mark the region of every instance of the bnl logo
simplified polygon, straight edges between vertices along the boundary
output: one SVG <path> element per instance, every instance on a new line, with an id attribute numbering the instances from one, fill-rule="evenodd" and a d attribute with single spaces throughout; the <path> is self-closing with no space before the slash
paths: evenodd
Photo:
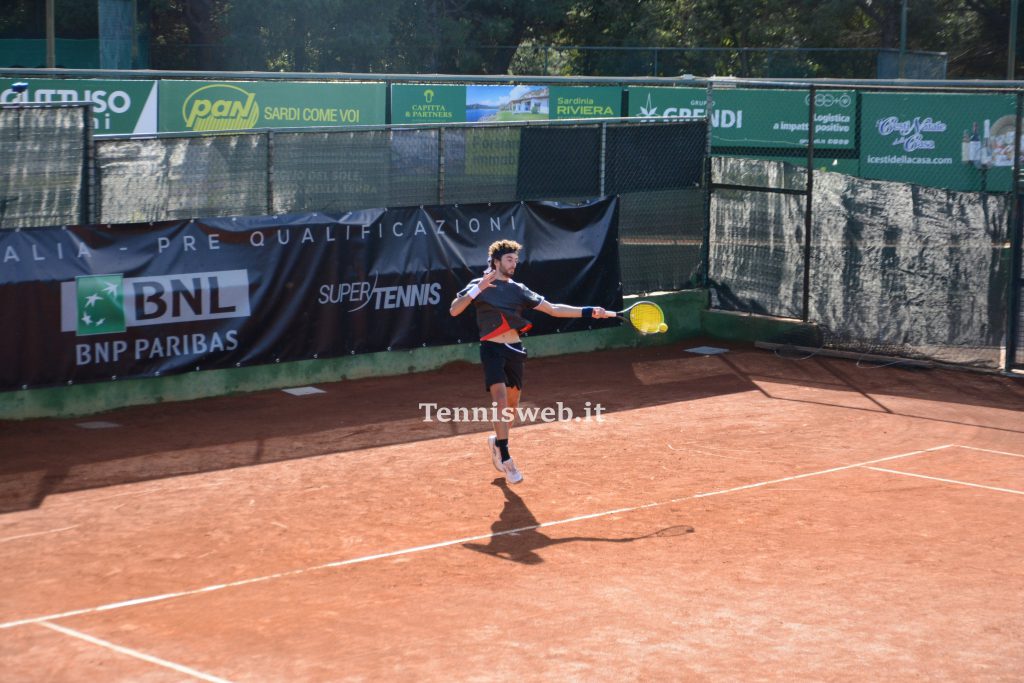
<path id="1" fill-rule="evenodd" d="M 76 330 L 77 336 L 114 333 L 122 333 L 126 330 L 123 279 L 123 275 L 103 275 L 101 276 L 83 276 L 76 278 L 77 325 Z"/>
<path id="2" fill-rule="evenodd" d="M 235 270 L 162 276 L 124 278 L 122 274 L 83 276 L 62 284 L 62 332 L 75 332 L 77 336 L 122 333 L 131 327 L 250 316 L 249 285 L 247 270 Z"/>

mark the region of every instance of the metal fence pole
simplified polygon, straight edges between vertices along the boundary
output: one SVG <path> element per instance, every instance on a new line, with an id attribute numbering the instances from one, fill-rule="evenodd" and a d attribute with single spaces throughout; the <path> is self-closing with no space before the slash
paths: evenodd
<path id="1" fill-rule="evenodd" d="M 82 109 L 84 119 L 83 124 L 82 186 L 81 191 L 80 224 L 91 224 L 96 222 L 94 207 L 96 203 L 94 199 L 95 187 L 94 171 L 95 165 L 95 160 L 91 105 L 86 105 Z"/>
<path id="2" fill-rule="evenodd" d="M 809 89 L 808 106 L 809 113 L 808 118 L 809 126 L 808 130 L 806 198 L 804 237 L 804 267 L 802 321 L 808 322 L 809 318 L 811 253 L 812 249 L 811 231 L 812 227 L 812 212 L 814 165 L 815 100 L 816 96 L 816 87 L 812 84 Z"/>
<path id="3" fill-rule="evenodd" d="M 712 121 L 712 115 L 714 106 L 713 95 L 713 82 L 709 80 L 706 88 L 704 170 L 704 220 L 701 250 L 701 266 L 703 273 L 701 283 L 703 288 L 707 289 L 710 285 L 710 250 L 711 228 L 711 199 L 712 177 L 712 158 L 711 154 L 713 130 Z M 716 299 L 711 298 L 713 306 Z"/>
<path id="4" fill-rule="evenodd" d="M 56 12 L 55 7 L 55 0 L 46 0 L 45 5 L 46 59 L 46 64 L 48 69 L 54 69 L 56 66 L 56 33 L 55 29 L 56 21 L 55 16 Z"/>
<path id="5" fill-rule="evenodd" d="M 1009 30 L 1007 69 L 1006 80 L 1014 80 L 1016 71 L 1017 34 L 1018 32 L 1018 0 L 1011 0 Z"/>
<path id="6" fill-rule="evenodd" d="M 266 204 L 268 216 L 275 214 L 274 199 L 274 130 L 266 130 L 267 161 L 266 178 Z"/>
<path id="7" fill-rule="evenodd" d="M 1024 118 L 1024 91 L 1016 91 L 1016 117 L 1014 137 L 1014 157 L 1012 174 L 1010 234 L 1011 242 L 1010 256 L 1011 260 L 1007 299 L 1007 322 L 1006 326 L 1007 342 L 1003 369 L 1007 372 L 1019 365 L 1016 361 L 1018 351 L 1017 344 L 1022 304 L 1020 293 L 1024 284 L 1021 265 L 1024 258 L 1024 227 L 1022 223 L 1020 174 L 1021 170 L 1020 154 L 1022 134 L 1021 125 Z"/>
<path id="8" fill-rule="evenodd" d="M 445 200 L 445 176 L 446 172 L 445 149 L 445 131 L 444 127 L 438 127 L 438 180 L 437 195 L 439 204 L 444 204 Z"/>
<path id="9" fill-rule="evenodd" d="M 603 197 L 605 195 L 606 183 L 607 144 L 607 122 L 601 122 L 601 128 L 599 158 L 599 196 Z"/>

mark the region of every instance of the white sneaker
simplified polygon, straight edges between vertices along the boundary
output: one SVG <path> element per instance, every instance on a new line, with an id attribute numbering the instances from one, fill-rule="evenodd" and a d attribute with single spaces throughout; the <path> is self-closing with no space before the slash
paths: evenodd
<path id="1" fill-rule="evenodd" d="M 501 461 L 501 454 L 499 449 L 496 444 L 496 435 L 492 435 L 488 437 L 488 443 L 494 467 L 500 472 L 505 473 L 505 469 Z"/>
<path id="2" fill-rule="evenodd" d="M 511 458 L 503 463 L 502 462 L 507 482 L 511 484 L 517 484 L 523 480 L 523 476 L 516 466 L 513 460 Z"/>

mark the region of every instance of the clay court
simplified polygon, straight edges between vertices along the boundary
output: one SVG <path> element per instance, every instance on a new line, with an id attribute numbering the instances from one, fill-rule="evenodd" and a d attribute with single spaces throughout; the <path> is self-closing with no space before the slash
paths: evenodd
<path id="1" fill-rule="evenodd" d="M 36 681 L 673 680 L 1020 681 L 1024 666 L 1024 382 L 1018 378 L 774 353 L 736 344 L 700 340 L 679 345 L 535 359 L 529 362 L 524 407 L 568 406 L 578 415 L 600 403 L 604 420 L 529 423 L 513 430 L 512 449 L 527 479 L 509 488 L 490 464 L 484 423 L 425 422 L 421 402 L 453 407 L 484 405 L 479 367 L 462 364 L 431 373 L 317 385 L 324 393 L 297 396 L 277 391 L 126 409 L 74 419 L 7 422 L 0 425 L 0 655 L 6 681 Z M 727 354 L 696 355 L 684 349 L 703 343 L 729 347 Z"/>

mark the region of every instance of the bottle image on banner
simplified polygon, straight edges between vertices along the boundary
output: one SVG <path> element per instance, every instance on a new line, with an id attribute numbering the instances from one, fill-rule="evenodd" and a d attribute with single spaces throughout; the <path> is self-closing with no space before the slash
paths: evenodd
<path id="1" fill-rule="evenodd" d="M 989 119 L 985 119 L 984 124 L 984 134 L 982 138 L 981 153 L 980 161 L 983 166 L 988 167 L 992 165 L 992 139 L 990 134 L 991 130 L 991 123 Z"/>
<path id="2" fill-rule="evenodd" d="M 969 142 L 969 160 L 972 162 L 976 162 L 980 161 L 981 149 L 981 143 L 978 131 L 978 125 L 976 121 L 972 125 L 972 131 Z"/>
<path id="3" fill-rule="evenodd" d="M 961 159 L 962 163 L 970 163 L 970 140 L 968 131 L 964 129 L 961 148 Z"/>

